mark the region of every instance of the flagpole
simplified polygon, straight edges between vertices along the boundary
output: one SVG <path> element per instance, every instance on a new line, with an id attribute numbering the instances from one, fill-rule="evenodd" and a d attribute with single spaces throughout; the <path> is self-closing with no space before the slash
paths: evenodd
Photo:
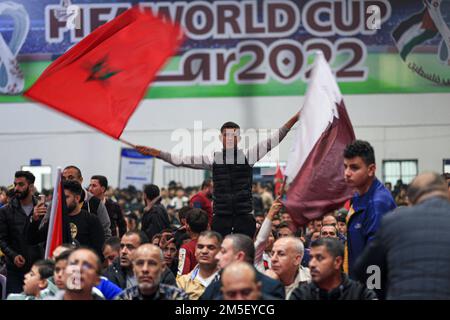
<path id="1" fill-rule="evenodd" d="M 49 220 L 49 224 L 48 228 L 46 245 L 45 252 L 45 259 L 49 259 L 51 252 L 49 252 L 51 247 L 51 240 L 53 235 L 53 231 L 56 214 L 56 212 L 58 205 L 58 191 L 61 178 L 61 172 L 62 168 L 58 166 L 57 171 L 56 180 L 54 188 L 50 215 Z"/>
<path id="2" fill-rule="evenodd" d="M 282 185 L 281 186 L 279 193 L 279 195 L 278 195 L 281 200 L 284 194 L 285 188 L 285 187 L 287 179 L 287 176 L 284 176 Z"/>
<path id="3" fill-rule="evenodd" d="M 119 141 L 135 149 L 136 147 L 137 146 L 121 138 L 118 138 Z"/>

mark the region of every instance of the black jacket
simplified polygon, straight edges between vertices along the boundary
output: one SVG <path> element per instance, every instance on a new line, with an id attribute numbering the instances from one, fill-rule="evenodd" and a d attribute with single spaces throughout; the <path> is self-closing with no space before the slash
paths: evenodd
<path id="1" fill-rule="evenodd" d="M 401 207 L 384 217 L 374 239 L 364 251 L 355 264 L 356 273 L 359 279 L 364 280 L 367 276 L 368 266 L 375 265 L 380 267 L 381 278 L 387 281 L 381 283 L 381 287 L 386 289 L 386 298 L 395 300 L 404 299 L 450 299 L 450 201 L 444 198 L 434 197 L 412 207 Z"/>
<path id="2" fill-rule="evenodd" d="M 291 295 L 289 300 L 376 300 L 377 297 L 374 291 L 368 289 L 360 283 L 349 279 L 347 275 L 342 274 L 343 279 L 341 285 L 334 289 L 329 292 L 323 290 L 316 286 L 313 282 L 304 284 L 302 284 L 293 291 Z"/>
<path id="3" fill-rule="evenodd" d="M 78 215 L 72 217 L 68 216 L 65 217 L 67 224 L 67 228 L 69 228 L 71 234 L 69 237 L 74 244 L 90 247 L 94 250 L 102 261 L 104 259 L 102 251 L 103 245 L 105 240 L 104 239 L 103 229 L 97 216 L 82 209 Z M 26 234 L 28 243 L 33 244 L 43 242 L 45 242 L 47 237 L 49 225 L 49 220 L 43 221 L 43 216 L 39 220 L 35 221 L 34 220 L 30 223 Z"/>
<path id="4" fill-rule="evenodd" d="M 24 212 L 18 199 L 13 198 L 7 206 L 0 208 L 0 248 L 6 257 L 6 261 L 7 269 L 24 272 L 28 272 L 35 261 L 43 258 L 44 253 L 43 244 L 38 244 L 30 245 L 27 241 L 27 235 L 30 224 L 30 218 L 32 214 L 32 211 L 29 217 Z M 25 265 L 21 268 L 17 268 L 14 263 L 14 258 L 18 255 L 22 255 L 26 260 Z M 37 201 L 33 197 L 33 205 L 36 205 Z"/>
<path id="5" fill-rule="evenodd" d="M 121 267 L 120 263 L 120 259 L 118 256 L 113 262 L 107 269 L 103 274 L 106 277 L 112 282 L 114 283 L 121 288 L 124 289 L 126 288 L 126 271 Z"/>
<path id="6" fill-rule="evenodd" d="M 284 300 L 285 298 L 285 290 L 283 284 L 279 281 L 273 279 L 261 273 L 255 269 L 257 281 L 261 282 L 262 286 L 261 291 L 266 296 L 273 296 L 274 298 Z M 223 300 L 221 289 L 222 285 L 220 279 L 213 281 L 205 290 L 199 300 Z"/>
<path id="7" fill-rule="evenodd" d="M 242 150 L 234 149 L 234 153 L 221 151 L 214 154 L 214 162 L 212 167 L 213 175 L 214 192 L 213 213 L 218 216 L 233 216 L 250 214 L 253 210 L 253 199 L 252 195 L 253 169 L 248 163 Z"/>
<path id="8" fill-rule="evenodd" d="M 105 204 L 106 209 L 107 209 L 111 224 L 111 230 L 112 236 L 121 238 L 126 231 L 126 224 L 122 210 L 118 204 L 112 200 L 110 199 L 106 199 Z"/>
<path id="9" fill-rule="evenodd" d="M 167 285 L 175 286 L 175 287 L 177 286 L 176 279 L 174 275 L 170 269 L 166 267 L 162 273 L 160 283 Z"/>
<path id="10" fill-rule="evenodd" d="M 155 203 L 149 211 L 144 212 L 141 223 L 141 230 L 145 232 L 150 241 L 152 240 L 153 236 L 161 232 L 162 230 L 170 227 L 170 223 L 168 215 L 166 210 L 163 205 L 159 202 Z"/>

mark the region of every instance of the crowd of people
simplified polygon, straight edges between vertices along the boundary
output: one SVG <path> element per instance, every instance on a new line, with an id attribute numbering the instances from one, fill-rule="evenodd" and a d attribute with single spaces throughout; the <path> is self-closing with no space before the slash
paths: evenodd
<path id="1" fill-rule="evenodd" d="M 132 187 L 123 190 L 111 189 L 105 176 L 95 175 L 86 182 L 80 169 L 73 165 L 67 166 L 62 174 L 65 203 L 65 217 L 63 221 L 63 242 L 44 260 L 45 245 L 48 234 L 52 192 L 48 191 L 45 198 L 36 193 L 33 174 L 27 171 L 16 171 L 13 187 L 0 189 L 0 246 L 2 262 L 0 273 L 6 284 L 1 291 L 9 300 L 88 300 L 92 299 L 123 300 L 217 300 L 349 300 L 450 298 L 447 270 L 450 266 L 450 254 L 447 249 L 450 242 L 450 176 L 423 172 L 408 187 L 399 183 L 392 191 L 376 178 L 375 155 L 369 142 L 357 140 L 347 146 L 343 155 L 344 179 L 356 192 L 341 209 L 329 212 L 303 226 L 298 226 L 284 207 L 282 197 L 273 193 L 273 184 L 252 183 L 251 191 L 252 215 L 255 231 L 251 236 L 231 228 L 216 227 L 214 223 L 217 196 L 216 181 L 207 178 L 198 188 L 184 188 L 174 181 L 163 188 L 151 184 L 138 191 Z M 381 274 L 373 286 L 369 284 L 367 269 L 374 265 L 381 267 Z M 227 219 L 236 219 L 232 214 Z"/>

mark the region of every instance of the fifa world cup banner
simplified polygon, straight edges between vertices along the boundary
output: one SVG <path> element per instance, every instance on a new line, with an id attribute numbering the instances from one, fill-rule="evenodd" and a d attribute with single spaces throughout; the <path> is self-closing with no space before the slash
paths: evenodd
<path id="1" fill-rule="evenodd" d="M 36 80 L 49 64 L 98 27 L 118 16 L 135 4 L 164 18 L 179 23 L 183 28 L 185 40 L 179 51 L 164 67 L 147 93 L 145 98 L 284 96 L 304 94 L 309 77 L 314 51 L 321 50 L 330 64 L 344 94 L 450 92 L 450 0 L 285 0 L 158 1 L 70 0 L 9 0 L 0 2 L 0 102 L 16 102 L 27 101 L 22 95 Z"/>

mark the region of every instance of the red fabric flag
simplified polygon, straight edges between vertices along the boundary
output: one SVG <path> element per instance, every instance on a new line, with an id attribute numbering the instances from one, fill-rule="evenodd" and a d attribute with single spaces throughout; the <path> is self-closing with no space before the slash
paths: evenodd
<path id="1" fill-rule="evenodd" d="M 279 165 L 279 163 L 277 163 L 277 166 L 274 178 L 275 190 L 275 195 L 277 196 L 281 195 L 281 189 L 283 185 L 284 176 Z"/>
<path id="2" fill-rule="evenodd" d="M 48 228 L 46 245 L 45 256 L 46 259 L 50 258 L 55 248 L 59 246 L 64 243 L 70 243 L 72 239 L 71 238 L 70 231 L 67 219 L 67 213 L 63 183 L 61 177 L 61 170 L 59 167 L 57 175 L 57 179 L 54 189 Z"/>
<path id="3" fill-rule="evenodd" d="M 24 95 L 81 121 L 115 138 L 119 138 L 125 127 L 128 120 L 145 94 L 149 85 L 168 58 L 175 54 L 182 40 L 181 29 L 177 26 L 154 16 L 148 11 L 141 11 L 138 7 L 133 7 L 111 21 L 98 28 L 49 66 L 29 90 Z"/>
<path id="4" fill-rule="evenodd" d="M 301 111 L 300 124 L 294 146 L 285 173 L 291 182 L 287 194 L 287 200 L 283 203 L 296 224 L 301 226 L 311 220 L 319 218 L 325 213 L 341 207 L 351 196 L 353 192 L 347 185 L 344 180 L 343 152 L 347 144 L 351 143 L 355 138 L 354 131 L 346 110 L 342 96 L 333 74 L 323 55 L 319 53 L 316 58 L 305 99 L 305 103 Z"/>

